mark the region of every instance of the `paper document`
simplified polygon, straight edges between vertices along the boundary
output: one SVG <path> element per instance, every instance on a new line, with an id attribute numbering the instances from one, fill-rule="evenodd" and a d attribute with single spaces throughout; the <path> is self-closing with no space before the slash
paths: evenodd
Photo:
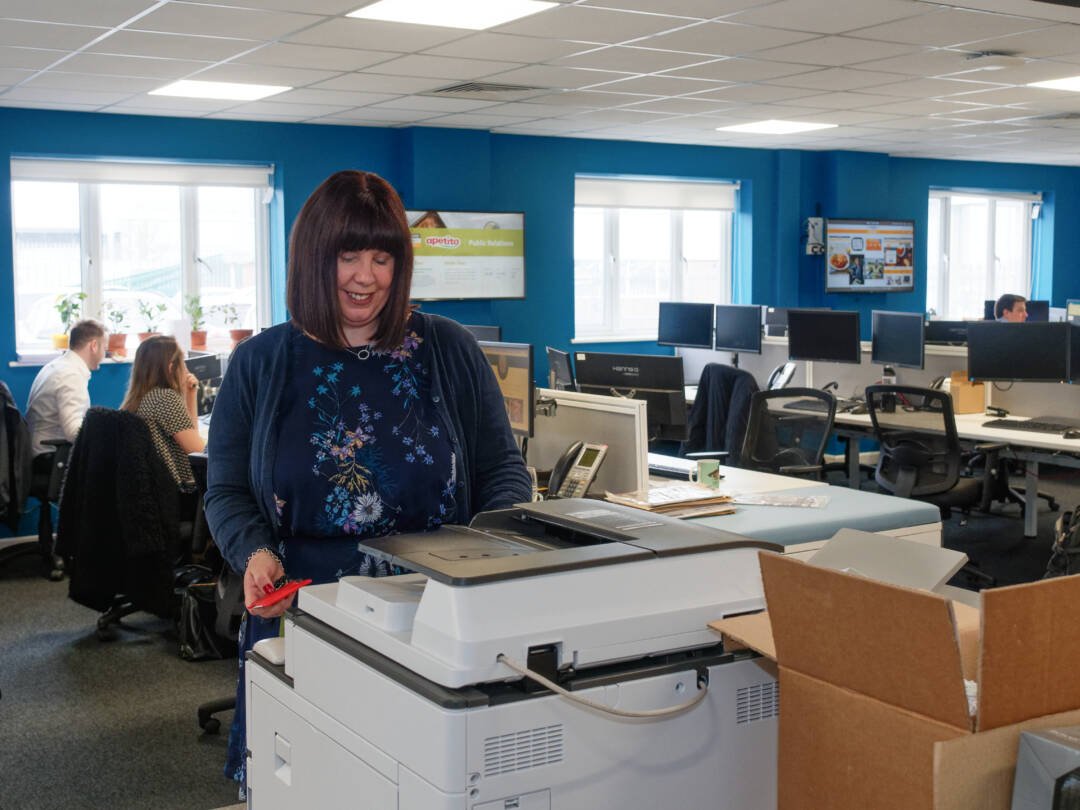
<path id="1" fill-rule="evenodd" d="M 829 503 L 829 496 L 820 495 L 804 496 L 773 494 L 733 494 L 730 499 L 735 503 L 749 505 L 757 505 L 780 506 L 808 508 L 823 508 Z"/>
<path id="2" fill-rule="evenodd" d="M 724 504 L 730 503 L 730 496 L 719 494 L 717 490 L 704 486 L 688 483 L 677 483 L 650 488 L 646 491 L 623 493 L 605 492 L 605 499 L 611 502 L 646 510 L 667 513 L 682 507 Z"/>

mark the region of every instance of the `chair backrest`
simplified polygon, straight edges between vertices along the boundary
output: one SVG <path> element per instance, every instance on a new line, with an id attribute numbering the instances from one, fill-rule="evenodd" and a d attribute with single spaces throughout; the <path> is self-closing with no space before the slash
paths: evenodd
<path id="1" fill-rule="evenodd" d="M 0 518 L 13 532 L 17 532 L 26 499 L 29 493 L 32 475 L 31 437 L 29 428 L 24 417 L 18 408 L 7 384 L 0 380 Z"/>
<path id="2" fill-rule="evenodd" d="M 782 388 L 756 392 L 751 399 L 749 419 L 739 463 L 740 467 L 773 473 L 819 476 L 822 458 L 832 430 L 836 408 L 836 399 L 831 393 L 811 388 Z"/>
<path id="3" fill-rule="evenodd" d="M 919 497 L 946 492 L 954 487 L 959 479 L 961 460 L 961 449 L 950 395 L 940 390 L 900 385 L 871 385 L 866 388 L 867 408 L 881 449 L 875 475 L 876 482 L 889 492 L 906 497 Z"/>
<path id="4" fill-rule="evenodd" d="M 758 389 L 755 378 L 747 371 L 721 364 L 709 363 L 704 367 L 699 381 L 697 393 L 687 420 L 687 438 L 681 448 L 681 453 L 708 451 L 726 451 L 729 455 L 726 463 L 737 465 L 749 417 L 751 397 Z"/>

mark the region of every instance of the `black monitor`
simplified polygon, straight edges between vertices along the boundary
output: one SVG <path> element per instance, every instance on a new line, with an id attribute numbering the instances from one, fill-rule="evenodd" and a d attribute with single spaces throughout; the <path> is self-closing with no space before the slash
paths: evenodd
<path id="1" fill-rule="evenodd" d="M 967 372 L 971 380 L 1051 382 L 1067 381 L 1071 378 L 1070 357 L 1071 336 L 1068 323 L 1014 323 L 991 321 L 978 321 L 969 323 L 968 335 Z"/>
<path id="2" fill-rule="evenodd" d="M 1066 321 L 1070 323 L 1080 324 L 1080 299 L 1068 299 L 1066 302 Z"/>
<path id="3" fill-rule="evenodd" d="M 924 323 L 922 314 L 873 310 L 872 315 L 872 363 L 918 369 L 924 368 Z"/>
<path id="4" fill-rule="evenodd" d="M 858 311 L 815 310 L 789 309 L 788 314 L 789 360 L 819 361 L 858 364 L 861 359 L 860 326 Z"/>
<path id="5" fill-rule="evenodd" d="M 558 390 L 577 390 L 569 353 L 547 346 L 546 350 L 549 372 L 549 387 Z"/>
<path id="6" fill-rule="evenodd" d="M 467 330 L 479 341 L 497 342 L 501 340 L 501 327 L 490 325 L 471 325 L 463 324 L 463 327 Z"/>
<path id="7" fill-rule="evenodd" d="M 926 321 L 925 328 L 925 342 L 929 344 L 950 345 L 966 345 L 968 321 L 936 320 Z"/>
<path id="8" fill-rule="evenodd" d="M 658 336 L 656 341 L 661 345 L 708 349 L 712 347 L 713 313 L 713 305 L 708 303 L 660 302 L 659 307 Z"/>
<path id="9" fill-rule="evenodd" d="M 514 434 L 523 437 L 533 436 L 534 403 L 533 347 L 529 344 L 481 341 L 479 345 L 487 358 L 503 396 L 507 414 Z"/>
<path id="10" fill-rule="evenodd" d="M 718 351 L 730 351 L 734 353 L 733 365 L 738 366 L 737 356 L 739 352 L 761 354 L 762 336 L 762 307 L 757 305 L 715 305 L 715 336 L 712 348 Z"/>
<path id="11" fill-rule="evenodd" d="M 584 393 L 629 397 L 646 401 L 650 438 L 685 440 L 686 416 L 686 403 L 683 379 L 683 357 L 667 355 L 640 355 L 588 352 L 574 352 L 574 365 L 578 389 Z"/>
<path id="12" fill-rule="evenodd" d="M 186 356 L 185 364 L 189 372 L 195 376 L 199 381 L 213 380 L 221 377 L 221 359 L 218 355 L 193 351 Z"/>

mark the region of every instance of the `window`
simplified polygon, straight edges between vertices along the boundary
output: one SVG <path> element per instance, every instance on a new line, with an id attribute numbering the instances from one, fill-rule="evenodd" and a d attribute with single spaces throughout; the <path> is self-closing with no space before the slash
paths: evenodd
<path id="1" fill-rule="evenodd" d="M 97 317 L 112 331 L 133 333 L 150 330 L 140 305 L 153 311 L 157 328 L 170 333 L 187 314 L 186 302 L 195 295 L 203 310 L 209 350 L 228 350 L 230 328 L 256 328 L 269 322 L 268 207 L 271 167 L 29 159 L 12 159 L 15 306 L 17 351 L 22 358 L 52 350 L 52 335 L 64 331 L 55 305 L 60 296 L 82 292 L 81 317 Z"/>
<path id="2" fill-rule="evenodd" d="M 1040 195 L 962 193 L 949 191 L 932 191 L 929 200 L 927 310 L 944 319 L 982 319 L 984 301 L 1007 293 L 1029 296 L 1032 282 L 1031 257 L 1033 208 L 1041 199 Z"/>
<path id="3" fill-rule="evenodd" d="M 723 183 L 617 180 L 578 177 L 575 184 L 574 247 L 575 339 L 649 340 L 656 339 L 659 301 L 726 303 L 731 299 L 732 216 L 736 185 Z"/>

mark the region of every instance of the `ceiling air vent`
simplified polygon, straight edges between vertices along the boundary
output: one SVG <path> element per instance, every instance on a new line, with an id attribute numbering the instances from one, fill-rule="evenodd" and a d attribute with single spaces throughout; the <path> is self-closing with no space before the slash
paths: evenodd
<path id="1" fill-rule="evenodd" d="M 511 101 L 534 96 L 539 93 L 550 91 L 550 88 L 512 84 L 506 84 L 486 82 L 466 82 L 441 88 L 422 94 L 428 96 L 449 97 L 484 100 Z"/>
<path id="2" fill-rule="evenodd" d="M 1080 0 L 1034 0 L 1035 2 L 1039 2 L 1075 8 L 1080 8 Z"/>

